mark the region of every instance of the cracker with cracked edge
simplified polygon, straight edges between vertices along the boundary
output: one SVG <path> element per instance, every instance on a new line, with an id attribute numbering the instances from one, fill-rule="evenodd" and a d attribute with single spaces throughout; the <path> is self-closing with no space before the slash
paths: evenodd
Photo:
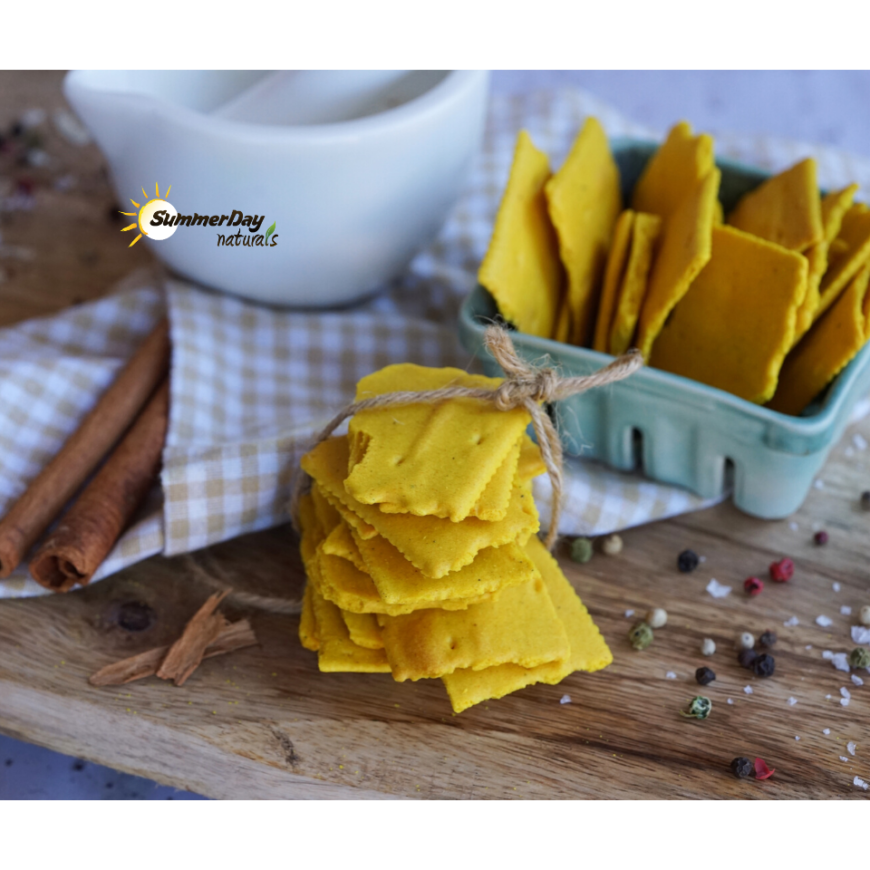
<path id="1" fill-rule="evenodd" d="M 870 209 L 863 203 L 856 203 L 843 215 L 840 230 L 830 247 L 828 269 L 824 275 L 820 287 L 820 301 L 814 317 L 817 321 L 836 300 L 862 267 L 870 258 Z"/>
<path id="2" fill-rule="evenodd" d="M 435 609 L 423 610 L 401 617 L 380 617 L 386 654 L 396 681 L 441 677 L 463 667 L 479 670 L 510 662 L 528 667 L 565 659 L 570 651 L 567 635 L 557 615 L 544 581 L 537 570 L 533 579 L 523 584 L 506 589 L 492 599 L 459 612 L 449 612 Z"/>
<path id="3" fill-rule="evenodd" d="M 303 596 L 299 627 L 299 638 L 303 647 L 312 651 L 317 651 L 320 645 L 316 620 L 314 616 L 311 581 L 306 583 Z"/>
<path id="4" fill-rule="evenodd" d="M 594 672 L 612 663 L 612 654 L 588 612 L 556 561 L 538 538 L 531 538 L 525 549 L 540 572 L 545 583 L 559 619 L 566 631 L 571 653 L 566 658 L 530 668 L 508 663 L 481 670 L 460 669 L 442 678 L 454 711 L 458 713 L 485 700 L 496 699 L 535 683 L 556 684 L 575 671 Z"/>
<path id="5" fill-rule="evenodd" d="M 708 134 L 693 136 L 691 126 L 684 121 L 674 126 L 669 132 L 665 141 L 650 158 L 633 190 L 631 208 L 637 212 L 644 212 L 666 218 L 673 214 L 681 205 L 683 201 L 714 168 L 714 142 Z M 713 220 L 719 211 L 713 203 Z"/>
<path id="6" fill-rule="evenodd" d="M 615 225 L 612 244 L 608 253 L 592 345 L 594 350 L 606 353 L 608 349 L 608 338 L 613 320 L 623 276 L 627 265 L 636 215 L 634 211 L 627 209 L 620 214 Z"/>
<path id="7" fill-rule="evenodd" d="M 688 291 L 692 283 L 711 258 L 713 222 L 721 174 L 718 169 L 713 169 L 690 190 L 671 214 L 664 218 L 659 247 L 653 263 L 639 319 L 636 343 L 645 361 L 649 361 L 653 346 L 669 315 Z"/>
<path id="8" fill-rule="evenodd" d="M 658 216 L 639 212 L 634 220 L 629 258 L 621 282 L 607 346 L 610 353 L 615 356 L 623 355 L 631 345 L 646 292 L 656 244 L 661 229 L 662 219 Z"/>
<path id="9" fill-rule="evenodd" d="M 833 242 L 839 233 L 843 217 L 851 206 L 859 185 L 853 184 L 841 190 L 830 193 L 821 198 L 820 204 L 823 229 L 823 239 L 805 252 L 809 267 L 807 290 L 805 297 L 798 314 L 795 331 L 794 345 L 796 345 L 814 322 L 821 303 L 820 285 L 824 274 L 828 267 L 830 249 Z M 826 309 L 834 299 L 828 299 L 825 304 Z"/>
<path id="10" fill-rule="evenodd" d="M 341 610 L 340 614 L 348 631 L 350 639 L 355 644 L 364 648 L 374 650 L 383 649 L 383 643 L 380 627 L 374 614 L 362 614 Z"/>
<path id="11" fill-rule="evenodd" d="M 769 405 L 773 410 L 797 416 L 840 372 L 852 360 L 868 339 L 868 320 L 870 264 L 866 264 L 825 315 L 816 322 L 801 342 L 788 356 L 782 368 L 777 391 Z"/>
<path id="12" fill-rule="evenodd" d="M 824 239 L 824 234 L 817 181 L 816 163 L 813 158 L 807 158 L 784 171 L 768 179 L 742 197 L 728 216 L 728 224 L 738 229 L 793 251 L 803 252 Z"/>
<path id="13" fill-rule="evenodd" d="M 408 614 L 420 609 L 434 606 L 429 602 L 407 602 L 395 604 L 387 604 L 380 595 L 370 575 L 357 569 L 350 561 L 323 553 L 321 546 L 315 564 L 315 569 L 310 574 L 315 587 L 322 595 L 343 610 L 356 613 L 372 613 L 396 616 Z M 464 599 L 445 599 L 438 602 L 437 606 L 446 610 L 460 610 L 490 598 L 490 594 L 486 593 Z"/>
<path id="14" fill-rule="evenodd" d="M 367 541 L 360 539 L 356 541 L 368 573 L 384 602 L 389 605 L 413 604 L 418 608 L 441 606 L 441 602 L 448 600 L 462 601 L 501 591 L 505 588 L 525 582 L 534 575 L 534 567 L 520 546 L 514 543 L 509 543 L 497 548 L 486 548 L 479 551 L 472 563 L 437 580 L 427 577 L 402 556 L 400 552 L 384 538 L 379 536 Z"/>
<path id="15" fill-rule="evenodd" d="M 390 673 L 390 666 L 382 649 L 374 650 L 365 648 L 353 643 L 338 607 L 333 603 L 325 599 L 314 586 L 311 593 L 314 614 L 316 619 L 319 640 L 318 665 L 321 672 L 364 673 Z"/>
<path id="16" fill-rule="evenodd" d="M 604 129 L 596 118 L 588 117 L 578 135 L 562 167 L 546 182 L 545 190 L 549 213 L 559 241 L 559 253 L 567 275 L 567 296 L 571 314 L 570 342 L 583 347 L 590 343 L 594 329 L 599 290 L 617 218 L 622 207 L 619 170 L 612 156 Z"/>
<path id="17" fill-rule="evenodd" d="M 551 174 L 547 156 L 535 147 L 527 131 L 521 130 L 518 136 L 511 169 L 495 221 L 489 246 L 478 275 L 478 282 L 490 292 L 503 318 L 525 333 L 542 337 L 550 337 L 554 330 L 564 282 L 563 268 L 559 256 L 557 237 L 548 212 L 544 186 Z"/>
<path id="18" fill-rule="evenodd" d="M 349 452 L 346 438 L 340 436 L 325 440 L 302 458 L 302 467 L 325 491 L 393 544 L 410 561 L 427 576 L 437 579 L 472 562 L 476 554 L 486 547 L 497 547 L 515 540 L 523 545 L 530 535 L 538 532 L 539 520 L 529 484 L 514 484 L 507 515 L 504 520 L 493 522 L 472 518 L 456 523 L 436 517 L 419 517 L 408 514 L 383 514 L 376 506 L 360 504 L 345 491 L 343 481 Z"/>
<path id="19" fill-rule="evenodd" d="M 420 516 L 448 517 L 456 523 L 467 519 L 489 484 L 497 473 L 506 479 L 508 485 L 502 488 L 503 504 L 488 504 L 490 513 L 505 515 L 519 452 L 514 450 L 531 419 L 523 407 L 502 411 L 486 400 L 458 398 L 434 404 L 421 403 L 363 411 L 351 418 L 348 438 L 350 453 L 344 488 L 357 501 L 367 505 L 390 504 L 392 510 Z M 454 386 L 492 390 L 500 386 L 504 379 L 470 375 L 456 368 L 428 368 L 408 363 L 389 366 L 359 380 L 356 401 L 395 391 L 422 391 Z M 510 455 L 513 463 L 504 464 Z"/>
<path id="20" fill-rule="evenodd" d="M 803 256 L 726 225 L 713 230 L 712 257 L 676 309 L 654 345 L 651 365 L 727 391 L 754 403 L 765 403 L 774 394 L 780 369 L 792 342 L 797 309 L 805 291 L 807 276 L 807 261 Z"/>

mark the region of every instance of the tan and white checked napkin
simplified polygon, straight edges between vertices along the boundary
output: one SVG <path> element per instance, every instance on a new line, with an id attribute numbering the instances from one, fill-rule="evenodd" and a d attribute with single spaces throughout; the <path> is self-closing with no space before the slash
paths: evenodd
<path id="1" fill-rule="evenodd" d="M 470 368 L 472 358 L 459 346 L 455 324 L 461 302 L 474 285 L 509 168 L 516 132 L 523 126 L 559 166 L 586 115 L 596 114 L 610 134 L 659 138 L 664 133 L 636 126 L 590 96 L 572 90 L 492 98 L 485 145 L 462 198 L 434 243 L 413 260 L 404 275 L 364 304 L 349 310 L 310 314 L 275 311 L 144 273 L 130 277 L 112 297 L 0 331 L 0 513 L 15 499 L 69 435 L 157 319 L 168 309 L 172 336 L 171 414 L 161 483 L 93 579 L 97 580 L 155 553 L 178 554 L 285 521 L 291 477 L 309 437 L 352 397 L 357 380 L 375 369 L 399 361 Z M 566 501 L 561 526 L 562 533 L 596 535 L 690 511 L 708 504 L 689 492 L 607 469 L 597 463 L 571 460 L 566 467 Z M 775 171 L 809 155 L 818 158 L 820 185 L 833 188 L 855 181 L 870 190 L 870 162 L 831 150 L 769 139 L 717 135 L 717 152 Z M 45 592 L 21 570 L 0 584 L 0 598 L 41 594 Z M 536 481 L 536 497 L 546 520 L 550 486 L 544 476 Z"/>

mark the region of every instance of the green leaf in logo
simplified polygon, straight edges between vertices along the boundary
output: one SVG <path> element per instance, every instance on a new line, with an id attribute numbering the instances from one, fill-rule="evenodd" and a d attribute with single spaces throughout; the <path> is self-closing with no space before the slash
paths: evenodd
<path id="1" fill-rule="evenodd" d="M 274 223 L 267 229 L 265 237 L 265 245 L 268 245 L 270 237 L 276 228 L 276 222 L 272 222 Z"/>

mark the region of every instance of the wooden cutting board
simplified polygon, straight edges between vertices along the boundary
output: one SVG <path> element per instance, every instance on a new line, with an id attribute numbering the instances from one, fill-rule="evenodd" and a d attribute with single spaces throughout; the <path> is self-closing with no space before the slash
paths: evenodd
<path id="1" fill-rule="evenodd" d="M 120 688 L 93 688 L 87 675 L 113 660 L 171 641 L 209 592 L 197 571 L 228 577 L 237 589 L 290 597 L 300 594 L 302 576 L 295 538 L 287 526 L 235 540 L 190 558 L 154 558 L 80 592 L 0 604 L 0 732 L 212 797 L 504 798 L 865 797 L 852 778 L 870 779 L 870 673 L 859 687 L 822 657 L 822 650 L 849 651 L 849 628 L 870 596 L 870 513 L 860 510 L 859 494 L 870 487 L 870 454 L 851 441 L 858 434 L 870 441 L 870 420 L 846 432 L 802 510 L 791 521 L 761 522 L 725 506 L 624 532 L 625 550 L 614 558 L 599 553 L 584 567 L 559 559 L 613 649 L 616 662 L 603 673 L 571 676 L 558 686 L 536 686 L 454 716 L 439 680 L 397 684 L 387 675 L 320 675 L 314 654 L 301 649 L 296 636 L 299 617 L 229 609 L 228 615 L 250 617 L 261 646 L 207 661 L 181 689 L 152 678 Z M 106 216 L 113 201 L 93 147 L 77 148 L 54 137 L 46 145 L 55 163 L 37 172 L 36 205 L 3 225 L 4 243 L 33 249 L 33 259 L 0 260 L 0 324 L 54 310 L 106 292 L 114 280 L 148 259 L 147 251 L 117 245 L 118 226 Z M 0 74 L 0 126 L 27 108 L 61 106 L 58 74 Z M 759 680 L 736 664 L 735 634 L 777 630 L 776 676 Z M 626 636 L 633 619 L 655 605 L 668 609 L 669 621 L 645 652 L 632 651 Z M 788 584 L 769 583 L 759 598 L 746 597 L 741 582 L 785 554 L 796 560 L 795 578 Z M 734 779 L 728 765 L 736 755 L 762 756 L 777 773 L 767 782 Z M 678 710 L 699 692 L 713 699 L 713 712 L 705 722 L 683 719 Z M 689 576 L 676 571 L 676 555 L 689 546 L 707 559 Z M 153 612 L 144 629 L 125 620 L 123 604 L 147 605 Z M 718 679 L 703 690 L 695 684 L 693 671 L 703 664 L 714 668 Z M 704 590 L 711 577 L 734 588 L 728 598 L 714 599 Z M 703 637 L 713 637 L 719 649 L 709 660 L 699 653 Z M 827 546 L 814 547 L 811 534 L 819 526 L 830 532 Z M 75 186 L 59 192 L 54 185 L 63 174 L 75 176 Z M 820 614 L 834 620 L 828 629 L 814 624 Z M 852 694 L 849 706 L 841 706 L 841 686 Z M 0 158 L 0 177 L 10 171 Z M 795 615 L 798 626 L 782 626 Z"/>

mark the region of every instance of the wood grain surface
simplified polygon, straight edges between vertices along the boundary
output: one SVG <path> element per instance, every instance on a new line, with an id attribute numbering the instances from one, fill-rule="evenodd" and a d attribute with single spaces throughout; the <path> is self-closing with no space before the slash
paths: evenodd
<path id="1" fill-rule="evenodd" d="M 856 433 L 870 441 L 870 420 L 847 431 L 801 511 L 788 521 L 764 522 L 742 515 L 729 505 L 624 532 L 624 552 L 577 567 L 560 551 L 563 566 L 612 647 L 616 662 L 603 673 L 571 676 L 558 686 L 536 686 L 454 716 L 440 681 L 397 684 L 387 675 L 320 675 L 314 654 L 301 649 L 296 636 L 298 618 L 228 608 L 229 618 L 249 617 L 261 642 L 257 647 L 206 661 L 181 689 L 153 678 L 119 688 L 93 688 L 87 675 L 116 659 L 171 641 L 210 592 L 191 569 L 189 558 L 154 558 L 84 590 L 61 596 L 0 603 L 0 730 L 9 735 L 214 797 L 385 798 L 798 798 L 867 797 L 852 778 L 870 779 L 870 673 L 859 687 L 822 657 L 822 650 L 849 651 L 849 628 L 870 596 L 870 513 L 859 508 L 860 491 L 870 488 L 870 452 L 851 442 Z M 35 249 L 32 261 L 0 259 L 0 325 L 107 293 L 113 281 L 149 258 L 143 245 L 128 251 L 107 214 L 113 200 L 98 153 L 51 136 L 46 147 L 56 163 L 39 171 L 34 210 L 2 216 L 3 243 Z M 238 589 L 288 597 L 300 593 L 302 573 L 294 534 L 283 527 L 225 543 L 195 557 L 207 571 L 221 570 Z M 0 78 L 0 127 L 28 108 L 62 106 L 58 74 L 2 74 Z M 739 631 L 777 630 L 776 676 L 762 681 L 737 665 L 734 637 Z M 669 621 L 646 652 L 628 646 L 629 608 L 639 616 L 655 605 L 668 609 Z M 796 560 L 795 578 L 787 584 L 769 583 L 757 599 L 743 594 L 742 581 L 785 554 Z M 734 779 L 728 765 L 736 755 L 762 756 L 777 773 L 767 782 Z M 684 720 L 678 712 L 697 693 L 713 699 L 713 714 L 705 721 Z M 706 558 L 693 574 L 676 571 L 676 554 L 689 546 Z M 729 597 L 715 600 L 704 590 L 711 577 L 734 588 Z M 693 673 L 702 664 L 714 668 L 718 680 L 702 690 Z M 131 602 L 151 608 L 136 627 L 124 616 Z M 82 180 L 67 191 L 53 189 L 59 171 Z M 0 177 L 35 172 L 14 166 L 0 153 Z M 703 637 L 715 639 L 718 652 L 708 660 L 699 653 Z M 831 537 L 826 547 L 813 546 L 812 531 L 823 526 Z M 814 623 L 822 613 L 834 621 L 828 629 Z M 852 694 L 848 707 L 840 704 L 842 686 Z M 793 615 L 798 626 L 782 626 Z"/>

